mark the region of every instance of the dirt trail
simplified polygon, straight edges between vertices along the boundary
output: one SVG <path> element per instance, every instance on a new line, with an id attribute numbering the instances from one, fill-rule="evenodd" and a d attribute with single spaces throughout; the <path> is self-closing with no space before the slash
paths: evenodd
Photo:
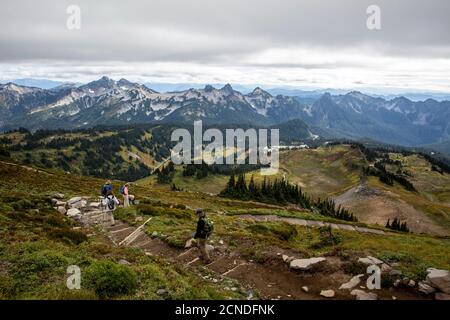
<path id="1" fill-rule="evenodd" d="M 227 278 L 235 279 L 246 290 L 250 298 L 256 290 L 263 299 L 325 299 L 319 295 L 321 290 L 333 289 L 336 293 L 335 299 L 354 299 L 347 290 L 338 290 L 340 285 L 350 280 L 351 276 L 342 272 L 341 261 L 336 257 L 327 257 L 331 264 L 331 269 L 312 273 L 290 271 L 289 265 L 282 261 L 281 256 L 284 250 L 274 254 L 273 258 L 262 264 L 241 257 L 239 253 L 230 249 L 226 244 L 220 245 L 215 243 L 215 248 L 210 252 L 213 262 L 206 266 L 202 264 L 198 257 L 198 248 L 178 249 L 157 238 L 153 238 L 141 230 L 122 221 L 115 221 L 112 212 L 103 212 L 97 209 L 88 208 L 82 216 L 81 223 L 87 226 L 100 225 L 114 245 L 118 245 L 133 233 L 133 240 L 125 245 L 142 249 L 148 255 L 158 256 L 175 263 L 182 264 L 201 276 L 205 268 L 211 276 L 204 277 L 205 281 L 211 281 L 218 284 Z M 406 299 L 410 298 L 406 292 L 381 290 L 376 292 L 380 298 L 391 299 L 393 295 L 400 299 Z M 301 287 L 308 286 L 309 291 L 305 292 Z"/>
<path id="2" fill-rule="evenodd" d="M 292 224 L 311 227 L 317 227 L 330 226 L 334 229 L 339 229 L 364 233 L 370 233 L 374 234 L 383 235 L 388 234 L 382 230 L 370 228 L 355 226 L 347 224 L 334 223 L 324 222 L 326 221 L 309 220 L 298 218 L 294 218 L 282 217 L 274 215 L 239 215 L 238 217 L 251 220 L 262 221 L 281 221 L 286 222 Z"/>

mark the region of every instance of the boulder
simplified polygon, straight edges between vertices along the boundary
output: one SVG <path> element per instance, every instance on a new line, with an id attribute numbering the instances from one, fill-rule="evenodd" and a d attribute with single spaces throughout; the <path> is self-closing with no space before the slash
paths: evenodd
<path id="1" fill-rule="evenodd" d="M 188 240 L 187 240 L 185 244 L 185 247 L 183 248 L 191 248 L 193 244 L 193 240 L 192 238 Z"/>
<path id="2" fill-rule="evenodd" d="M 74 197 L 72 198 L 67 201 L 67 205 L 69 205 L 69 206 L 73 204 L 74 203 L 81 201 L 83 199 L 80 197 Z"/>
<path id="3" fill-rule="evenodd" d="M 360 283 L 361 279 L 364 275 L 362 274 L 355 276 L 349 281 L 343 284 L 338 288 L 340 289 L 352 289 Z"/>
<path id="4" fill-rule="evenodd" d="M 70 204 L 67 205 L 71 208 L 77 208 L 77 209 L 81 208 L 86 207 L 87 203 L 87 201 L 85 200 L 79 200 L 81 201 L 74 202 Z"/>
<path id="5" fill-rule="evenodd" d="M 118 264 L 123 265 L 130 265 L 132 264 L 128 261 L 124 259 L 120 259 L 122 260 L 119 260 Z"/>
<path id="6" fill-rule="evenodd" d="M 71 217 L 75 217 L 81 215 L 81 211 L 79 209 L 75 208 L 70 208 L 72 209 L 67 210 L 67 216 Z"/>
<path id="7" fill-rule="evenodd" d="M 377 294 L 363 291 L 363 290 L 356 289 L 351 291 L 351 295 L 354 295 L 356 298 L 356 300 L 377 300 Z"/>
<path id="8" fill-rule="evenodd" d="M 449 300 L 450 302 L 450 294 L 440 293 L 436 293 L 435 295 L 435 299 L 438 300 Z"/>
<path id="9" fill-rule="evenodd" d="M 418 288 L 419 292 L 426 294 L 431 294 L 435 292 L 436 290 L 428 283 L 424 281 L 422 281 L 418 283 Z"/>
<path id="10" fill-rule="evenodd" d="M 90 204 L 89 202 L 89 206 L 95 208 L 99 208 L 101 204 L 100 202 L 91 202 Z"/>
<path id="11" fill-rule="evenodd" d="M 157 231 L 153 231 L 151 235 L 152 238 L 156 238 L 158 236 L 158 232 Z"/>
<path id="12" fill-rule="evenodd" d="M 389 275 L 392 276 L 402 276 L 402 272 L 401 271 L 396 269 L 391 269 L 393 270 L 389 271 Z"/>
<path id="13" fill-rule="evenodd" d="M 320 293 L 320 295 L 327 298 L 331 298 L 335 296 L 335 294 L 334 290 L 322 290 Z"/>
<path id="14" fill-rule="evenodd" d="M 57 207 L 57 211 L 61 213 L 62 214 L 66 214 L 67 212 L 67 211 L 64 206 L 59 206 L 61 207 Z"/>
<path id="15" fill-rule="evenodd" d="M 64 194 L 60 193 L 57 193 L 53 195 L 53 198 L 59 199 L 63 199 L 64 198 Z"/>
<path id="16" fill-rule="evenodd" d="M 165 289 L 158 289 L 156 292 L 158 295 L 163 296 L 167 295 L 168 293 L 169 292 Z"/>
<path id="17" fill-rule="evenodd" d="M 359 257 L 358 262 L 362 263 L 366 265 L 380 265 L 384 262 L 376 258 L 371 256 L 368 256 L 364 258 L 360 258 Z"/>
<path id="18" fill-rule="evenodd" d="M 411 279 L 410 281 L 409 279 L 408 286 L 413 287 L 414 287 L 416 286 L 416 282 L 415 281 Z"/>
<path id="19" fill-rule="evenodd" d="M 302 289 L 304 292 L 308 293 L 309 292 L 309 288 L 307 286 L 303 286 Z"/>
<path id="20" fill-rule="evenodd" d="M 384 274 L 388 274 L 393 270 L 392 267 L 385 263 L 381 264 L 381 272 Z"/>
<path id="21" fill-rule="evenodd" d="M 427 281 L 435 288 L 436 288 L 445 293 L 450 294 L 450 272 L 447 270 L 438 269 L 432 268 L 428 268 L 430 269 L 427 269 L 428 274 L 426 278 Z"/>
<path id="22" fill-rule="evenodd" d="M 290 268 L 296 270 L 309 270 L 314 266 L 321 262 L 326 261 L 326 258 L 322 257 L 313 257 L 315 258 L 303 259 L 295 259 L 291 261 L 290 262 Z"/>

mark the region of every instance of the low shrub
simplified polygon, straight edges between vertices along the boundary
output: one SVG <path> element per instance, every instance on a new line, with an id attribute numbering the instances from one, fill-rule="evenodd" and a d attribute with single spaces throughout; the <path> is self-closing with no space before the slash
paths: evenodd
<path id="1" fill-rule="evenodd" d="M 246 228 L 251 231 L 262 234 L 271 234 L 281 240 L 288 241 L 294 237 L 298 234 L 297 229 L 292 225 L 288 223 L 284 222 L 278 222 L 276 223 L 256 223 L 249 226 Z"/>
<path id="2" fill-rule="evenodd" d="M 86 283 L 87 288 L 94 290 L 97 295 L 102 298 L 109 298 L 121 295 L 131 294 L 137 289 L 137 277 L 134 271 L 132 271 L 129 267 L 117 264 L 110 261 L 99 261 L 92 264 L 87 268 L 84 274 L 84 280 Z"/>
<path id="3" fill-rule="evenodd" d="M 319 228 L 319 241 L 313 244 L 312 247 L 317 249 L 320 248 L 339 244 L 342 240 L 340 236 L 333 233 L 331 226 L 326 226 Z"/>

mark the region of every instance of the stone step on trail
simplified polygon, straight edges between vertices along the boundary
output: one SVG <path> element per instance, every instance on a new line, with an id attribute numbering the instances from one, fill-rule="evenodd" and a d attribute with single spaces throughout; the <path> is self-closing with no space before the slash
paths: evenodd
<path id="1" fill-rule="evenodd" d="M 140 248 L 145 251 L 150 252 L 154 255 L 156 256 L 160 256 L 166 258 L 175 258 L 180 252 L 176 249 L 169 246 L 165 243 L 164 243 L 159 239 L 152 239 L 149 237 L 149 241 L 146 245 L 141 245 Z"/>
<path id="2" fill-rule="evenodd" d="M 131 247 L 142 249 L 145 251 L 144 248 L 149 245 L 151 245 L 152 240 L 147 239 L 145 240 L 131 244 Z"/>
<path id="3" fill-rule="evenodd" d="M 131 241 L 127 244 L 133 247 L 139 246 L 137 245 L 142 243 L 147 242 L 150 240 L 146 233 L 144 231 L 140 231 L 136 238 L 132 241 Z"/>
<path id="4" fill-rule="evenodd" d="M 131 227 L 128 228 L 124 230 L 123 229 L 117 232 L 113 233 L 109 233 L 110 236 L 114 243 L 118 244 L 136 230 Z"/>
<path id="5" fill-rule="evenodd" d="M 128 226 L 122 226 L 122 228 L 119 228 L 115 230 L 109 231 L 110 233 L 114 235 L 116 234 L 123 233 L 121 232 L 132 230 L 132 231 L 136 230 L 135 228 Z"/>
<path id="6" fill-rule="evenodd" d="M 127 225 L 123 223 L 120 221 L 121 222 L 117 222 L 113 225 L 105 227 L 106 231 L 111 232 L 111 231 L 115 231 L 123 228 L 127 226 Z"/>

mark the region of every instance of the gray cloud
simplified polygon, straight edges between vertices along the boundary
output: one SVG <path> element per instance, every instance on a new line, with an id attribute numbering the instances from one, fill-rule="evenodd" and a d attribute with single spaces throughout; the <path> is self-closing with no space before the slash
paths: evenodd
<path id="1" fill-rule="evenodd" d="M 343 69 L 375 70 L 380 67 L 371 59 L 377 56 L 405 61 L 411 58 L 433 61 L 437 59 L 449 59 L 450 47 L 450 21 L 448 17 L 450 2 L 446 0 L 318 0 L 314 1 L 298 0 L 231 0 L 223 1 L 197 0 L 108 1 L 68 0 L 58 1 L 46 0 L 34 1 L 17 0 L 4 2 L 0 11 L 0 62 L 2 75 L 53 75 L 59 78 L 86 77 L 101 72 L 124 75 L 132 74 L 137 77 L 170 78 L 182 77 L 196 81 L 203 77 L 227 81 L 223 77 L 242 80 L 242 73 L 253 72 L 254 79 L 265 73 L 260 68 L 283 70 L 317 70 L 321 71 Z M 366 9 L 371 3 L 381 7 L 382 30 L 370 31 L 366 28 Z M 66 28 L 66 9 L 71 3 L 81 7 L 81 30 L 71 31 Z M 274 79 L 301 79 L 314 82 L 322 75 L 297 75 L 274 75 Z M 349 51 L 360 54 L 358 61 L 334 57 L 344 55 Z M 323 52 L 324 61 L 302 61 L 314 58 L 316 52 Z M 132 63 L 161 64 L 140 70 Z M 214 74 L 218 67 L 231 69 L 222 75 Z M 358 83 L 359 76 L 348 83 Z M 402 66 L 398 73 L 405 74 Z M 442 72 L 438 82 L 442 85 Z M 409 76 L 420 74 L 417 70 Z"/>
<path id="2" fill-rule="evenodd" d="M 84 60 L 187 61 L 215 62 L 268 48 L 291 46 L 315 46 L 329 48 L 363 45 L 370 46 L 388 54 L 432 56 L 447 56 L 450 45 L 450 20 L 448 16 L 450 4 L 447 0 L 395 0 L 364 0 L 320 1 L 279 0 L 273 1 L 249 0 L 243 1 L 229 0 L 220 2 L 203 0 L 176 1 L 172 0 L 150 1 L 140 1 L 132 0 L 116 2 L 106 1 L 31 1 L 17 0 L 2 3 L 0 14 L 0 59 L 4 61 L 41 59 Z M 381 7 L 382 21 L 382 31 L 369 31 L 366 27 L 366 7 L 374 2 Z M 82 28 L 78 31 L 66 30 L 66 9 L 69 4 L 78 4 L 82 11 Z"/>

